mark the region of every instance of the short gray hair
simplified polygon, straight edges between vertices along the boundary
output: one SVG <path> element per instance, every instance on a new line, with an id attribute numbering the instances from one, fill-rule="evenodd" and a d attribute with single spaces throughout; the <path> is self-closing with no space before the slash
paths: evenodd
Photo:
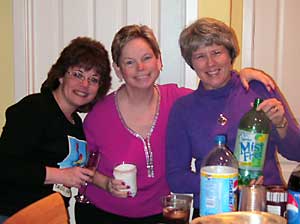
<path id="1" fill-rule="evenodd" d="M 218 20 L 211 18 L 201 18 L 196 21 L 184 29 L 180 34 L 179 43 L 182 55 L 187 64 L 193 69 L 192 62 L 192 53 L 200 47 L 209 46 L 215 44 L 219 45 L 223 45 L 228 51 L 231 58 L 231 65 L 239 53 L 239 48 L 237 38 L 235 33 L 233 29 L 224 23 Z"/>

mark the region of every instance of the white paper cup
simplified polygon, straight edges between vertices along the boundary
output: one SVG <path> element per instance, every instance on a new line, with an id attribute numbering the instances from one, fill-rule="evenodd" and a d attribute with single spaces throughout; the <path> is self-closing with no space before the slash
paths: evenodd
<path id="1" fill-rule="evenodd" d="M 137 171 L 136 166 L 132 164 L 120 164 L 114 168 L 113 174 L 116 180 L 117 179 L 122 180 L 127 185 L 131 187 L 129 189 L 125 189 L 123 190 L 129 192 L 131 197 L 133 197 L 136 195 L 137 189 L 137 185 L 136 181 Z"/>

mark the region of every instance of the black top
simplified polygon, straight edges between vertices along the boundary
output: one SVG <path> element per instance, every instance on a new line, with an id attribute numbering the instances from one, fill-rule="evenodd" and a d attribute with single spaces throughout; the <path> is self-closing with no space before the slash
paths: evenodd
<path id="1" fill-rule="evenodd" d="M 28 95 L 19 102 L 7 109 L 6 114 L 6 122 L 0 140 L 0 156 L 1 160 L 0 165 L 0 214 L 9 216 L 22 208 L 35 201 L 52 193 L 53 185 L 45 185 L 46 166 L 55 167 L 66 167 L 78 160 L 81 152 L 86 149 L 86 144 L 82 126 L 82 122 L 78 114 L 74 114 L 75 125 L 71 124 L 66 118 L 53 97 L 52 92 Z"/>

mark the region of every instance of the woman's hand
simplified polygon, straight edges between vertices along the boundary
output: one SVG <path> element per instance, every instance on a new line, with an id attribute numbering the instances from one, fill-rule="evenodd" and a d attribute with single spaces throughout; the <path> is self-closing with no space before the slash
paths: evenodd
<path id="1" fill-rule="evenodd" d="M 95 171 L 90 170 L 86 168 L 76 167 L 58 169 L 60 168 L 48 167 L 46 167 L 46 177 L 45 184 L 62 184 L 68 187 L 74 187 L 79 188 L 84 185 L 85 185 L 86 182 L 92 182 L 93 177 L 95 173 Z"/>
<path id="2" fill-rule="evenodd" d="M 261 110 L 264 111 L 267 116 L 271 121 L 276 128 L 278 133 L 281 138 L 284 138 L 286 134 L 287 130 L 288 122 L 285 116 L 285 110 L 283 105 L 280 101 L 275 98 L 265 99 L 261 104 L 258 105 L 257 110 Z"/>
<path id="3" fill-rule="evenodd" d="M 99 187 L 108 192 L 115 197 L 124 198 L 128 197 L 128 192 L 126 191 L 121 191 L 128 189 L 128 187 L 122 180 L 118 180 L 111 177 L 105 175 L 96 171 L 96 173 L 93 179 L 93 184 Z"/>
<path id="4" fill-rule="evenodd" d="M 252 80 L 256 80 L 262 82 L 265 86 L 269 92 L 275 89 L 275 84 L 271 77 L 265 73 L 263 71 L 251 68 L 242 68 L 240 72 L 240 77 L 242 84 L 247 91 L 249 88 L 249 82 Z"/>
<path id="5" fill-rule="evenodd" d="M 264 179 L 264 177 L 262 176 L 260 176 L 256 179 L 252 179 L 250 182 L 247 186 L 258 185 L 263 185 Z M 243 185 L 239 185 L 238 187 L 240 192 Z"/>
<path id="6" fill-rule="evenodd" d="M 250 181 L 249 186 L 254 185 L 262 185 L 264 180 L 263 176 L 259 176 L 258 179 L 254 179 Z"/>
<path id="7" fill-rule="evenodd" d="M 113 196 L 123 198 L 127 198 L 128 196 L 128 192 L 123 190 L 127 190 L 129 186 L 125 186 L 127 185 L 121 180 L 118 180 L 113 178 L 109 178 L 107 185 L 107 191 L 111 193 Z"/>
<path id="8" fill-rule="evenodd" d="M 279 101 L 275 98 L 271 98 L 269 99 L 265 99 L 262 103 L 258 105 L 257 109 L 258 111 L 260 110 L 264 111 L 267 116 L 271 121 L 274 125 L 276 127 L 281 127 L 284 121 L 286 120 L 285 115 L 285 110 L 281 102 Z"/>

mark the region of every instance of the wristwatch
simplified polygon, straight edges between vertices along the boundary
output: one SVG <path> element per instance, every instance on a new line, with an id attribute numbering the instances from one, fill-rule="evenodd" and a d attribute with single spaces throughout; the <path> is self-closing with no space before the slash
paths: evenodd
<path id="1" fill-rule="evenodd" d="M 287 117 L 284 117 L 280 125 L 277 125 L 276 128 L 285 128 L 288 122 L 286 118 Z"/>

